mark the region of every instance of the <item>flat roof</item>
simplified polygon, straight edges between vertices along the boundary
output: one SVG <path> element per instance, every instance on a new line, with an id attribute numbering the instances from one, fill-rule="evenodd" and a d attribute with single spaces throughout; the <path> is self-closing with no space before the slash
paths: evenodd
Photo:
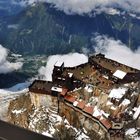
<path id="1" fill-rule="evenodd" d="M 55 64 L 55 66 L 60 67 L 62 66 L 64 62 L 62 61 L 57 61 Z"/>
<path id="2" fill-rule="evenodd" d="M 35 94 L 37 92 L 42 93 L 42 91 L 47 92 L 51 92 L 51 87 L 52 89 L 53 84 L 54 83 L 40 80 L 35 80 L 29 87 L 29 91 L 35 91 Z"/>
<path id="3" fill-rule="evenodd" d="M 121 99 L 126 92 L 127 90 L 127 88 L 121 87 L 119 88 L 110 90 L 112 91 L 110 92 L 108 97 L 111 98 Z"/>
<path id="4" fill-rule="evenodd" d="M 102 112 L 101 114 L 100 109 L 99 111 L 96 105 L 94 108 L 93 114 L 92 115 L 97 118 L 97 117 L 102 115 Z"/>
<path id="5" fill-rule="evenodd" d="M 123 79 L 126 75 L 127 73 L 121 70 L 116 70 L 114 74 L 112 75 L 120 79 Z"/>
<path id="6" fill-rule="evenodd" d="M 83 109 L 85 106 L 85 101 L 81 100 L 83 101 L 78 101 L 77 107 L 81 109 Z"/>
<path id="7" fill-rule="evenodd" d="M 63 88 L 61 93 L 59 93 L 63 96 L 65 96 L 68 90 L 68 89 Z"/>
<path id="8" fill-rule="evenodd" d="M 57 87 L 53 86 L 51 89 L 52 91 L 61 92 L 62 92 L 62 88 Z"/>
<path id="9" fill-rule="evenodd" d="M 108 129 L 110 129 L 112 125 L 110 121 L 107 119 L 103 117 L 102 120 L 100 117 L 100 122 Z"/>
<path id="10" fill-rule="evenodd" d="M 93 113 L 94 108 L 91 106 L 85 106 L 83 110 L 85 112 L 92 115 Z"/>
<path id="11" fill-rule="evenodd" d="M 70 95 L 66 95 L 64 98 L 65 100 L 70 102 L 73 103 L 76 101 L 76 97 Z"/>

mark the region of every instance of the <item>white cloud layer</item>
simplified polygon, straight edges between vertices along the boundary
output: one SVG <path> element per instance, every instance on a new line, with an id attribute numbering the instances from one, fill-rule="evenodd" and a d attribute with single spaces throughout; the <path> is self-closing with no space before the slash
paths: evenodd
<path id="1" fill-rule="evenodd" d="M 54 66 L 57 61 L 60 62 L 64 62 L 64 66 L 67 67 L 72 67 L 88 62 L 88 57 L 83 54 L 75 53 L 69 53 L 71 54 L 61 55 L 55 55 L 51 56 L 48 58 L 46 67 L 41 67 L 39 70 L 39 75 L 43 76 L 44 79 L 50 81 L 52 81 L 52 73 Z"/>
<path id="2" fill-rule="evenodd" d="M 100 52 L 105 54 L 107 58 L 109 58 L 115 60 L 119 62 L 135 68 L 140 69 L 140 60 L 139 62 L 140 56 L 140 48 L 135 51 L 133 51 L 124 44 L 119 40 L 114 40 L 113 38 L 109 38 L 106 36 L 100 36 L 100 35 L 95 38 L 96 43 L 97 47 L 96 45 L 95 50 L 98 54 Z"/>
<path id="3" fill-rule="evenodd" d="M 16 70 L 20 69 L 22 67 L 23 63 L 21 62 L 12 63 L 7 60 L 8 50 L 2 46 L 0 44 L 0 73 L 8 73 L 13 71 Z"/>
<path id="4" fill-rule="evenodd" d="M 120 41 L 119 40 L 115 40 L 112 38 L 108 38 L 108 37 L 104 35 L 102 36 L 98 35 L 98 36 L 94 38 L 96 45 L 95 49 L 96 53 L 102 53 L 106 55 L 106 57 L 112 59 L 121 63 L 135 68 L 140 69 L 140 60 L 139 62 L 140 54 L 140 48 L 137 50 L 133 52 L 133 51 Z M 75 53 L 69 53 L 71 54 L 61 55 L 55 55 L 48 57 L 47 64 L 45 67 L 41 67 L 39 70 L 39 75 L 45 80 L 52 81 L 52 73 L 54 66 L 57 61 L 60 62 L 64 62 L 66 68 L 67 67 L 72 67 L 88 62 L 88 57 L 83 54 Z"/>
<path id="5" fill-rule="evenodd" d="M 63 11 L 68 14 L 85 14 L 90 13 L 94 10 L 100 12 L 104 11 L 105 12 L 116 12 L 111 10 L 113 9 L 111 8 L 120 8 L 124 10 L 133 12 L 140 13 L 140 1 L 138 0 L 21 0 L 21 3 L 22 5 L 26 3 L 31 4 L 33 4 L 35 2 L 46 2 L 52 4 L 58 9 Z M 16 0 L 12 0 L 14 1 Z"/>

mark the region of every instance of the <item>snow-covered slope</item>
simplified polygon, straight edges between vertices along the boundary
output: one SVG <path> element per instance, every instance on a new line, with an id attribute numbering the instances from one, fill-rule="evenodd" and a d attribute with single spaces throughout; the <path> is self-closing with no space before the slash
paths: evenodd
<path id="1" fill-rule="evenodd" d="M 24 83 L 21 83 L 14 86 L 10 88 L 6 89 L 0 89 L 0 107 L 1 105 L 0 110 L 0 119 L 4 120 L 8 119 L 6 117 L 6 115 L 10 101 L 14 99 L 19 96 L 28 92 L 28 86 L 31 84 L 28 82 Z"/>

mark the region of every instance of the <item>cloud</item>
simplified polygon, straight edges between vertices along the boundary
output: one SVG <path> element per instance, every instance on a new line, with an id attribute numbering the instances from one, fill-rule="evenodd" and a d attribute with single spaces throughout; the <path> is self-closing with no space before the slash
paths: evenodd
<path id="1" fill-rule="evenodd" d="M 72 67 L 88 62 L 88 57 L 83 54 L 77 53 L 69 53 L 71 54 L 61 55 L 55 55 L 48 57 L 47 63 L 46 67 L 41 67 L 39 70 L 39 75 L 40 75 L 46 80 L 51 81 L 52 79 L 52 73 L 54 66 L 57 61 L 64 62 L 64 66 L 67 67 Z"/>
<path id="2" fill-rule="evenodd" d="M 112 59 L 121 63 L 135 68 L 140 69 L 140 61 L 138 61 L 140 57 L 140 47 L 138 50 L 134 51 L 133 51 L 124 44 L 119 40 L 115 40 L 104 35 L 99 35 L 95 37 L 94 40 L 96 44 L 96 48 L 94 45 L 94 48 L 96 53 L 100 53 L 100 52 L 105 54 L 107 58 L 108 58 Z M 51 77 L 54 66 L 57 61 L 63 62 L 65 63 L 65 67 L 73 67 L 81 64 L 84 63 L 88 62 L 88 57 L 83 54 L 75 53 L 69 53 L 71 54 L 61 55 L 55 55 L 48 57 L 47 61 L 47 65 L 45 67 L 41 67 L 39 70 L 39 75 L 45 80 L 51 81 L 52 79 L 52 77 Z"/>
<path id="3" fill-rule="evenodd" d="M 82 49 L 82 53 L 86 55 L 88 55 L 90 53 L 90 49 L 88 48 L 83 47 Z"/>
<path id="4" fill-rule="evenodd" d="M 23 63 L 21 62 L 12 63 L 7 60 L 8 52 L 8 50 L 1 45 L 0 46 L 0 73 L 8 73 L 13 71 L 16 70 L 20 69 L 22 67 Z"/>
<path id="5" fill-rule="evenodd" d="M 106 11 L 110 8 L 121 8 L 128 11 L 139 12 L 140 12 L 140 1 L 138 0 L 66 0 L 68 1 L 64 0 L 46 0 L 47 2 L 52 3 L 56 6 L 55 7 L 66 12 L 67 13 L 76 13 L 80 14 L 89 13 L 93 11 L 93 10 Z"/>
<path id="6" fill-rule="evenodd" d="M 92 12 L 92 11 L 101 12 L 106 12 L 110 14 L 118 14 L 118 10 L 115 9 L 117 8 L 122 9 L 126 11 L 130 11 L 136 13 L 140 13 L 140 1 L 138 0 L 21 0 L 20 2 L 20 5 L 26 5 L 33 4 L 37 2 L 45 2 L 55 5 L 53 6 L 59 10 L 63 11 L 68 14 L 77 14 L 81 15 L 84 14 L 88 14 Z M 15 3 L 19 3 L 19 2 L 15 2 L 18 0 L 11 0 Z"/>
<path id="7" fill-rule="evenodd" d="M 101 9 L 99 10 L 103 9 L 101 10 L 106 9 L 104 8 L 112 2 L 109 2 L 109 0 L 66 0 L 68 1 L 62 0 L 45 0 L 49 3 L 55 4 L 53 5 L 58 9 L 63 11 L 68 14 L 80 14 L 78 15 L 90 13 L 94 10 Z"/>
<path id="8" fill-rule="evenodd" d="M 18 29 L 19 25 L 17 24 L 11 24 L 7 26 L 9 29 Z"/>
<path id="9" fill-rule="evenodd" d="M 95 42 L 96 42 L 96 46 L 95 49 L 96 53 L 99 53 L 100 52 L 105 54 L 107 58 L 109 58 L 117 61 L 124 64 L 135 68 L 140 69 L 140 60 L 139 62 L 140 56 L 140 48 L 136 49 L 138 50 L 133 51 L 124 44 L 119 40 L 115 40 L 112 38 L 110 38 L 104 35 L 103 36 L 99 35 L 98 36 L 94 38 Z"/>

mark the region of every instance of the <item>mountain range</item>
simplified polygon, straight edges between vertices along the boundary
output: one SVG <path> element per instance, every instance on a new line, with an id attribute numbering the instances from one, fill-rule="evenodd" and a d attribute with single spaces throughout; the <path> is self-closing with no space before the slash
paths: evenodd
<path id="1" fill-rule="evenodd" d="M 129 47 L 133 50 L 137 49 L 140 44 L 140 20 L 126 12 L 121 15 L 116 14 L 114 15 L 104 13 L 98 14 L 94 14 L 94 13 L 90 16 L 86 14 L 81 16 L 76 14 L 74 15 L 68 15 L 63 12 L 56 9 L 50 4 L 44 3 L 38 3 L 36 4 L 30 5 L 23 7 L 15 5 L 15 11 L 11 12 L 4 13 L 0 15 L 0 43 L 4 46 L 8 48 L 15 53 L 18 53 L 26 55 L 43 54 L 49 55 L 56 54 L 63 54 L 71 52 L 83 52 L 84 49 L 88 49 L 89 51 L 94 52 L 94 46 L 96 45 L 92 38 L 93 38 L 98 34 L 102 35 L 106 35 L 115 39 L 116 40 L 120 40 Z M 10 4 L 8 10 L 14 5 Z M 1 8 L 0 11 L 4 11 Z"/>

